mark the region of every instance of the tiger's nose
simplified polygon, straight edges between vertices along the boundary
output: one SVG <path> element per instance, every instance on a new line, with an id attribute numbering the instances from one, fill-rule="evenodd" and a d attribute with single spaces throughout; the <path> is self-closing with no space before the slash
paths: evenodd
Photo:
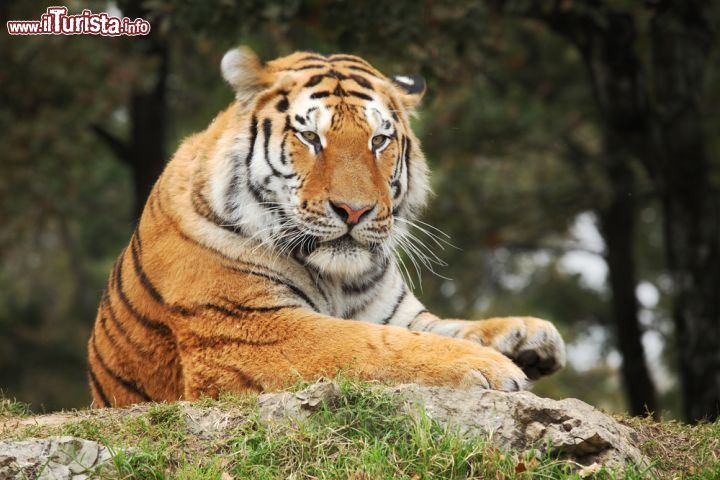
<path id="1" fill-rule="evenodd" d="M 358 208 L 354 208 L 347 203 L 330 201 L 330 205 L 332 209 L 340 218 L 345 224 L 352 226 L 357 224 L 362 220 L 367 217 L 370 212 L 374 209 L 374 205 L 363 206 Z"/>

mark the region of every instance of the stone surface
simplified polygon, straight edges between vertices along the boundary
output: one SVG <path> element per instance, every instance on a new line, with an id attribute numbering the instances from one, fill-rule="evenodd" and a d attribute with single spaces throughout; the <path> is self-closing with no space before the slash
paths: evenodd
<path id="1" fill-rule="evenodd" d="M 236 426 L 244 421 L 246 415 L 241 412 L 234 409 L 225 410 L 218 408 L 199 408 L 188 402 L 181 402 L 181 407 L 185 417 L 186 427 L 188 433 L 197 439 L 210 440 L 222 438 L 224 433 Z"/>
<path id="2" fill-rule="evenodd" d="M 260 418 L 264 423 L 269 424 L 274 422 L 281 423 L 291 420 L 304 420 L 323 402 L 330 404 L 340 396 L 340 390 L 335 382 L 318 382 L 298 392 L 292 393 L 287 392 L 263 394 L 258 397 L 258 401 L 260 408 Z"/>
<path id="3" fill-rule="evenodd" d="M 64 480 L 66 479 L 79 480 L 90 478 L 93 473 L 98 473 L 104 464 L 110 461 L 111 453 L 107 448 L 95 442 L 67 436 L 42 439 L 30 439 L 19 441 L 0 441 L 0 480 L 23 478 Z"/>
<path id="4" fill-rule="evenodd" d="M 24 418 L 26 417 L 19 417 L 4 419 L 0 418 L 0 433 L 5 430 L 15 429 L 28 426 L 51 427 L 62 425 L 71 421 L 77 420 L 76 415 L 68 413 L 52 413 Z"/>
<path id="5" fill-rule="evenodd" d="M 402 385 L 384 390 L 402 397 L 401 407 L 407 415 L 419 415 L 421 404 L 429 416 L 448 428 L 457 429 L 466 434 L 488 436 L 491 442 L 501 449 L 522 452 L 533 450 L 543 454 L 550 450 L 561 458 L 574 461 L 582 465 L 598 464 L 616 468 L 631 464 L 646 464 L 645 460 L 636 445 L 638 437 L 633 430 L 578 399 L 552 400 L 539 397 L 529 392 L 503 392 L 481 389 L 456 389 L 444 387 L 427 387 L 416 385 Z M 322 400 L 332 403 L 339 394 L 339 388 L 332 382 L 322 382 L 296 393 L 276 393 L 260 395 L 261 417 L 267 423 L 284 423 L 306 419 Z"/>
<path id="6" fill-rule="evenodd" d="M 550 450 L 561 457 L 585 465 L 596 463 L 610 467 L 621 467 L 630 463 L 640 465 L 647 463 L 637 446 L 638 437 L 635 431 L 589 405 L 576 399 L 553 400 L 539 397 L 529 392 L 503 392 L 480 389 L 461 390 L 441 387 L 426 387 L 415 385 L 402 385 L 388 390 L 402 395 L 405 399 L 405 411 L 412 415 L 419 411 L 414 405 L 423 405 L 428 415 L 443 425 L 468 433 L 488 435 L 491 441 L 501 449 L 518 451 L 537 450 L 544 453 Z"/>
<path id="7" fill-rule="evenodd" d="M 631 464 L 643 465 L 647 463 L 637 447 L 638 439 L 635 431 L 585 403 L 576 399 L 552 400 L 538 397 L 529 392 L 502 392 L 480 389 L 457 389 L 442 387 L 427 387 L 411 384 L 384 388 L 385 392 L 398 396 L 398 408 L 407 415 L 420 415 L 422 405 L 428 416 L 450 429 L 457 429 L 465 434 L 486 436 L 497 448 L 517 452 L 533 451 L 543 454 L 549 451 L 561 458 L 576 462 L 579 468 L 596 468 L 600 465 L 616 468 Z M 46 439 L 34 439 L 19 441 L 0 441 L 0 480 L 12 478 L 36 478 L 81 479 L 110 459 L 110 451 L 98 443 L 71 437 L 53 437 Z M 267 425 L 290 426 L 309 417 L 324 402 L 332 408 L 341 393 L 336 383 L 326 381 L 313 384 L 301 391 L 262 394 L 258 398 L 260 420 Z M 253 415 L 245 408 L 202 406 L 182 401 L 180 405 L 185 419 L 185 426 L 193 441 L 220 440 Z M 4 421 L 0 421 L 0 432 L 32 425 L 58 426 L 66 421 L 76 421 L 86 416 L 100 420 L 139 415 L 147 411 L 152 405 L 138 405 L 125 409 L 106 409 Z"/>

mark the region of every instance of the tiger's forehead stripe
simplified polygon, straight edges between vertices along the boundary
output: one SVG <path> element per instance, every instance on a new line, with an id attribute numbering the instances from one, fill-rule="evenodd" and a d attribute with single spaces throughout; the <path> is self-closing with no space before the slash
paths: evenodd
<path id="1" fill-rule="evenodd" d="M 351 80 L 358 84 L 359 86 L 370 90 L 374 90 L 371 82 L 360 75 L 356 74 L 352 74 L 346 75 L 334 69 L 330 69 L 329 71 L 324 73 L 313 75 L 304 85 L 305 88 L 317 85 L 327 78 L 333 79 L 337 79 L 338 81 Z"/>
<path id="2" fill-rule="evenodd" d="M 338 54 L 326 55 L 316 54 L 314 55 L 306 55 L 297 60 L 297 62 L 310 61 L 316 61 L 328 63 L 346 62 L 357 63 L 373 69 L 375 68 L 362 58 L 356 56 L 343 54 Z"/>
<path id="3" fill-rule="evenodd" d="M 366 61 L 358 57 L 350 55 L 324 55 L 314 54 L 312 55 L 306 55 L 296 60 L 290 65 L 280 67 L 280 70 L 291 71 L 299 71 L 332 67 L 352 70 L 357 72 L 361 72 L 381 80 L 386 80 L 385 76 Z M 303 62 L 311 62 L 306 64 Z"/>
<path id="4" fill-rule="evenodd" d="M 312 93 L 310 99 L 316 99 L 331 96 L 344 97 L 353 96 L 368 101 L 372 101 L 373 97 L 368 93 L 376 91 L 372 81 L 363 77 L 362 75 L 351 73 L 344 73 L 332 67 L 328 70 L 314 75 L 305 81 L 301 88 L 310 88 L 321 85 L 326 82 L 330 85 L 334 85 L 331 90 L 319 90 Z"/>
<path id="5" fill-rule="evenodd" d="M 310 77 L 303 83 L 299 81 L 299 87 L 291 88 L 284 87 L 272 90 L 258 100 L 255 107 L 256 114 L 271 104 L 277 112 L 288 116 L 287 122 L 294 118 L 300 125 L 305 125 L 308 119 L 303 116 L 311 111 L 302 112 L 303 99 L 313 101 L 336 97 L 341 102 L 325 105 L 329 107 L 336 107 L 341 104 L 347 104 L 346 99 L 354 98 L 375 104 L 384 104 L 387 100 L 389 105 L 383 105 L 383 109 L 393 115 L 392 98 L 377 98 L 376 90 L 371 82 L 359 75 L 353 74 L 346 75 L 333 69 Z M 311 103 L 307 105 L 312 109 L 318 108 L 318 104 Z M 368 106 L 364 104 L 349 103 L 361 107 Z M 318 88 L 313 90 L 313 86 Z"/>

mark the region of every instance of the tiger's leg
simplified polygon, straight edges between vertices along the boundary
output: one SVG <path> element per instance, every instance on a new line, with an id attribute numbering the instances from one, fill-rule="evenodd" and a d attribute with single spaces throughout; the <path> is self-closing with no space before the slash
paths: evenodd
<path id="1" fill-rule="evenodd" d="M 429 313 L 422 313 L 407 326 L 412 330 L 426 331 L 442 335 L 470 340 L 492 348 L 504 354 L 520 366 L 530 379 L 534 380 L 553 373 L 563 367 L 566 362 L 565 344 L 561 336 L 553 324 L 545 320 L 532 317 L 501 317 L 475 321 L 449 319 L 443 320 Z"/>
<path id="2" fill-rule="evenodd" d="M 509 391 L 524 389 L 527 377 L 513 362 L 493 349 L 469 341 L 410 331 L 401 328 L 326 317 L 304 310 L 292 310 L 284 312 L 267 312 L 233 320 L 212 315 L 199 321 L 185 322 L 176 331 L 183 369 L 185 389 L 184 398 L 191 399 L 204 395 L 214 396 L 224 389 L 235 392 L 270 390 L 291 385 L 299 380 L 333 376 L 341 369 L 358 378 L 396 383 L 415 382 L 431 385 L 478 386 Z"/>

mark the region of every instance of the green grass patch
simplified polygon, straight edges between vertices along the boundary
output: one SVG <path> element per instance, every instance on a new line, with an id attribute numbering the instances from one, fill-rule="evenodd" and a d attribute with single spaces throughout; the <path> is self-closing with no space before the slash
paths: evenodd
<path id="1" fill-rule="evenodd" d="M 1 390 L 0 392 L 0 417 L 24 417 L 30 415 L 31 413 L 30 405 L 13 399 L 9 399 L 3 398 Z"/>
<path id="2" fill-rule="evenodd" d="M 675 422 L 658 423 L 648 419 L 619 418 L 638 432 L 639 446 L 652 463 L 651 467 L 617 472 L 600 469 L 582 477 L 578 465 L 548 455 L 538 458 L 532 453 L 516 454 L 499 451 L 482 437 L 469 436 L 444 428 L 419 409 L 410 416 L 399 413 L 398 398 L 383 391 L 380 385 L 340 379 L 341 395 L 329 405 L 321 405 L 307 420 L 294 424 L 268 426 L 260 421 L 256 395 L 223 395 L 218 400 L 202 399 L 192 404 L 195 413 L 217 408 L 233 413 L 232 422 L 219 436 L 189 434 L 185 404 L 151 404 L 118 411 L 94 410 L 70 414 L 75 420 L 53 427 L 32 425 L 4 432 L 0 438 L 20 438 L 28 436 L 71 435 L 101 442 L 113 450 L 113 462 L 102 473 L 103 478 L 128 479 L 345 479 L 364 480 L 393 478 L 414 480 L 429 479 L 573 479 L 588 478 L 632 480 L 650 478 L 720 479 L 720 422 L 691 426 Z M 21 417 L 29 413 L 25 405 L 5 402 L 4 418 Z"/>
<path id="3" fill-rule="evenodd" d="M 485 438 L 464 436 L 455 431 L 445 429 L 421 411 L 414 415 L 398 415 L 398 398 L 381 391 L 378 386 L 341 381 L 341 398 L 332 405 L 325 405 L 306 421 L 294 426 L 267 428 L 255 419 L 242 425 L 222 449 L 222 456 L 229 460 L 224 470 L 235 478 L 273 479 L 280 478 L 304 478 L 333 479 L 337 478 L 370 479 L 397 478 L 409 479 L 522 478 L 571 478 L 573 465 L 550 457 L 538 459 L 531 456 L 519 458 L 515 455 L 501 452 L 487 442 Z"/>

